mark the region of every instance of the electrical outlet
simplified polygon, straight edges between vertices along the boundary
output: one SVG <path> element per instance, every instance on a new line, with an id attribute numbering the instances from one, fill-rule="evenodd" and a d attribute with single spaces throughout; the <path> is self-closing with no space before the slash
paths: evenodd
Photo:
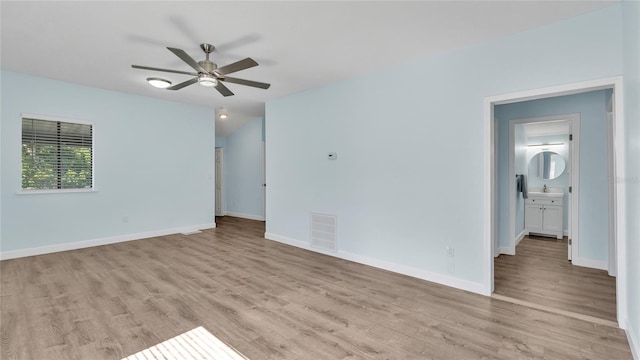
<path id="1" fill-rule="evenodd" d="M 446 253 L 448 257 L 455 257 L 455 249 L 451 246 L 447 246 L 446 249 Z"/>

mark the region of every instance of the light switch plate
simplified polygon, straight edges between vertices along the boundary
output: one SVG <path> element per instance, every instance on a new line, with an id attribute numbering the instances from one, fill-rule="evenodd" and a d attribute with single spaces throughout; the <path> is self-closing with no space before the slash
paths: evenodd
<path id="1" fill-rule="evenodd" d="M 337 153 L 335 152 L 330 152 L 328 155 L 328 159 L 331 160 L 336 160 L 337 158 Z"/>

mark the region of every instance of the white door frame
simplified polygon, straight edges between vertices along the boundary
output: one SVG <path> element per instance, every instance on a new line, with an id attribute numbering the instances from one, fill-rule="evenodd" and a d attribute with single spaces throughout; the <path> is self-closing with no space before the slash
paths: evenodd
<path id="1" fill-rule="evenodd" d="M 500 253 L 504 254 L 515 255 L 517 242 L 523 234 L 515 234 L 515 205 L 516 201 L 515 182 L 515 146 L 514 129 L 515 125 L 521 124 L 551 122 L 560 121 L 568 121 L 570 127 L 569 134 L 573 134 L 573 140 L 569 142 L 569 161 L 570 167 L 566 170 L 570 173 L 569 184 L 573 189 L 568 198 L 568 236 L 572 240 L 571 253 L 568 254 L 568 259 L 577 258 L 579 240 L 578 225 L 578 207 L 579 182 L 578 178 L 579 170 L 579 155 L 580 113 L 575 113 L 571 114 L 563 114 L 541 117 L 514 119 L 509 121 L 509 145 L 508 149 L 509 153 L 508 175 L 510 180 L 509 185 L 509 243 L 507 249 L 501 249 Z M 494 240 L 497 247 L 497 236 Z"/>
<path id="2" fill-rule="evenodd" d="M 483 156 L 484 168 L 483 175 L 484 199 L 484 227 L 483 231 L 484 259 L 483 294 L 489 297 L 494 290 L 494 262 L 496 227 L 494 222 L 498 220 L 494 215 L 495 196 L 494 189 L 496 163 L 494 105 L 575 94 L 597 90 L 613 88 L 615 96 L 613 107 L 616 116 L 613 121 L 614 132 L 613 145 L 613 154 L 616 179 L 624 179 L 625 172 L 624 147 L 623 85 L 622 77 L 607 78 L 587 81 L 485 97 L 484 101 L 483 128 L 484 145 Z M 627 315 L 626 254 L 626 235 L 625 222 L 626 218 L 625 183 L 616 181 L 616 228 L 617 262 L 618 275 L 616 279 L 617 318 L 620 329 L 626 329 Z"/>
<path id="3" fill-rule="evenodd" d="M 220 212 L 216 212 L 215 216 L 225 216 L 224 195 L 224 148 L 218 147 L 215 149 L 214 166 L 214 170 L 217 170 L 217 163 L 219 159 L 220 167 L 219 169 L 220 171 L 219 175 L 216 171 L 214 178 L 214 197 L 216 193 L 216 189 L 219 184 L 220 190 L 220 196 L 214 198 L 214 213 L 217 208 L 217 202 L 220 201 Z"/>
<path id="4" fill-rule="evenodd" d="M 609 212 L 609 247 L 608 272 L 610 276 L 617 276 L 617 259 L 616 228 L 615 224 L 616 214 L 616 200 L 615 196 L 616 192 L 615 170 L 616 166 L 615 161 L 615 156 L 613 150 L 613 144 L 610 143 L 614 137 L 615 125 L 613 121 L 616 117 L 614 105 L 616 94 L 613 93 L 607 105 L 607 143 L 608 180 Z"/>
<path id="5" fill-rule="evenodd" d="M 262 186 L 263 214 L 263 218 L 265 222 L 266 220 L 266 143 L 263 139 L 262 144 Z"/>

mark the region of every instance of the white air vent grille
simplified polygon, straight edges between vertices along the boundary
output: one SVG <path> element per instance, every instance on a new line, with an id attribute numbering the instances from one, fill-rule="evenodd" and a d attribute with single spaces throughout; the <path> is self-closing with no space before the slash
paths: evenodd
<path id="1" fill-rule="evenodd" d="M 329 251 L 336 252 L 337 250 L 337 241 L 336 237 L 337 231 L 337 219 L 335 215 L 318 214 L 312 213 L 311 216 L 311 246 L 317 248 Z"/>

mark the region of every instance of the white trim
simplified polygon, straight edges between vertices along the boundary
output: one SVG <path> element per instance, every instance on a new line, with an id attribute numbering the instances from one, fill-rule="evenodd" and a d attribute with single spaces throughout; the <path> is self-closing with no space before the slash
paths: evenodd
<path id="1" fill-rule="evenodd" d="M 45 115 L 28 113 L 21 113 L 21 120 L 25 118 L 30 119 L 37 120 L 54 121 L 59 122 L 74 123 L 86 125 L 94 125 L 94 122 L 85 120 L 65 117 L 61 117 Z"/>
<path id="2" fill-rule="evenodd" d="M 497 206 L 496 199 L 495 182 L 497 179 L 497 174 L 495 174 L 496 155 L 495 146 L 497 142 L 494 135 L 495 128 L 493 99 L 486 97 L 484 100 L 484 112 L 483 131 L 484 143 L 483 160 L 484 164 L 483 169 L 483 202 L 484 206 L 483 213 L 483 257 L 484 261 L 483 272 L 484 286 L 482 294 L 490 297 L 494 290 L 494 259 L 493 254 L 495 251 L 498 230 L 496 226 L 497 216 L 493 212 Z"/>
<path id="3" fill-rule="evenodd" d="M 584 267 L 592 268 L 606 271 L 608 269 L 608 265 L 607 261 L 589 259 L 585 258 L 578 257 L 574 257 L 571 261 L 573 265 Z"/>
<path id="4" fill-rule="evenodd" d="M 498 226 L 499 213 L 498 196 L 492 196 L 492 206 L 493 210 L 492 214 L 493 218 L 493 222 L 491 224 L 491 231 L 495 237 L 492 244 L 495 257 L 499 256 L 500 252 L 498 234 L 499 233 Z M 491 169 L 494 179 L 499 179 L 499 173 L 498 168 L 495 164 L 499 164 L 499 155 L 498 151 L 494 151 L 494 153 L 490 156 L 493 156 L 493 168 Z M 498 149 L 500 145 L 498 133 L 500 128 L 496 126 L 492 126 L 492 135 L 495 142 L 495 149 Z M 492 188 L 493 194 L 498 194 L 498 181 L 493 181 Z M 491 108 L 492 112 L 492 118 L 493 116 L 493 108 Z M 493 289 L 490 290 L 493 292 Z"/>
<path id="5" fill-rule="evenodd" d="M 508 248 L 513 249 L 513 256 L 516 252 L 516 238 L 513 237 L 516 231 L 516 211 L 515 166 L 515 127 L 517 120 L 510 120 L 508 123 L 508 140 L 507 144 L 508 158 L 508 166 L 507 173 L 509 197 L 508 210 L 509 227 L 508 240 L 509 241 Z M 497 156 L 499 156 L 500 151 L 496 151 Z M 529 176 L 527 172 L 526 179 L 529 180 Z M 496 168 L 500 167 L 499 163 L 497 163 Z M 525 228 L 524 220 L 523 222 L 523 228 Z M 523 207 L 525 206 L 523 198 Z M 496 178 L 496 183 L 499 181 Z M 495 193 L 498 194 L 499 190 Z"/>
<path id="6" fill-rule="evenodd" d="M 264 237 L 268 240 L 279 242 L 284 244 L 305 249 L 316 252 L 323 252 L 319 249 L 310 247 L 309 243 L 299 240 L 279 235 L 265 232 Z M 337 255 L 333 252 L 328 254 L 335 257 Z"/>
<path id="7" fill-rule="evenodd" d="M 524 237 L 526 233 L 524 229 L 515 239 L 515 246 L 516 246 L 521 242 Z"/>
<path id="8" fill-rule="evenodd" d="M 613 102 L 615 99 L 615 93 L 611 95 L 607 108 L 612 110 L 607 112 L 606 121 L 607 133 L 607 137 L 608 189 L 608 213 L 609 217 L 608 226 L 609 230 L 608 253 L 608 274 L 615 277 L 617 273 L 616 256 L 617 249 L 616 244 L 616 226 L 615 222 L 616 216 L 616 200 L 615 196 L 616 192 L 615 169 L 615 158 L 613 148 L 614 130 L 614 121 L 615 115 L 613 112 Z"/>
<path id="9" fill-rule="evenodd" d="M 225 174 L 224 167 L 224 147 L 215 147 L 214 150 L 214 210 L 215 216 L 224 216 L 225 212 L 225 202 L 224 189 L 225 183 L 224 178 Z M 220 211 L 221 212 L 217 213 L 217 207 L 216 186 L 220 185 Z M 216 172 L 217 167 L 217 163 L 218 153 L 220 160 L 220 177 Z M 218 178 L 220 179 L 220 183 L 218 185 Z"/>
<path id="10" fill-rule="evenodd" d="M 495 105 L 505 104 L 514 102 L 514 100 L 518 102 L 553 97 L 576 94 L 593 91 L 608 89 L 612 88 L 612 85 L 622 85 L 622 76 L 605 78 L 553 86 L 510 93 L 491 96 L 484 98 Z"/>
<path id="11" fill-rule="evenodd" d="M 265 221 L 264 217 L 259 215 L 247 214 L 231 212 L 224 212 L 224 215 L 252 220 Z"/>
<path id="12" fill-rule="evenodd" d="M 263 213 L 262 215 L 264 220 L 266 221 L 266 141 L 263 139 L 261 148 L 262 152 L 261 162 L 262 164 L 262 182 L 261 186 L 262 194 L 262 209 Z M 264 127 L 265 122 L 263 117 L 262 121 Z"/>
<path id="13" fill-rule="evenodd" d="M 88 188 L 84 189 L 77 188 L 79 189 L 58 189 L 36 190 L 22 190 L 15 193 L 18 195 L 29 195 L 50 194 L 73 193 L 94 193 L 99 192 L 94 188 Z"/>
<path id="14" fill-rule="evenodd" d="M 511 255 L 515 255 L 515 249 L 514 247 L 506 246 L 504 247 L 498 247 L 499 251 L 499 254 Z"/>
<path id="15" fill-rule="evenodd" d="M 524 229 L 514 240 L 512 243 L 510 240 L 510 244 L 507 246 L 501 246 L 497 247 L 498 251 L 498 253 L 494 256 L 496 257 L 500 255 L 500 254 L 511 255 L 516 255 L 516 247 L 522 240 L 527 233 Z"/>
<path id="16" fill-rule="evenodd" d="M 623 329 L 627 327 L 627 272 L 626 246 L 628 241 L 626 227 L 626 182 L 624 181 L 626 172 L 625 150 L 624 117 L 624 94 L 622 77 L 618 77 L 615 82 L 614 93 L 614 117 L 613 121 L 614 133 L 614 150 L 613 154 L 616 174 L 616 248 L 617 269 L 616 276 L 617 303 L 618 315 L 617 319 Z"/>
<path id="17" fill-rule="evenodd" d="M 309 243 L 302 241 L 270 233 L 265 233 L 265 239 L 266 239 L 318 253 L 362 264 L 424 280 L 480 294 L 484 292 L 483 284 L 464 280 L 457 278 L 416 268 L 396 263 L 356 254 L 340 250 L 335 253 L 333 252 L 311 247 Z"/>
<path id="18" fill-rule="evenodd" d="M 633 359 L 640 360 L 640 343 L 636 342 L 637 337 L 635 335 L 634 330 L 631 326 L 629 320 L 627 319 L 624 327 L 627 337 L 630 348 L 632 353 Z"/>
<path id="19" fill-rule="evenodd" d="M 158 230 L 139 233 L 120 235 L 68 243 L 59 244 L 23 249 L 7 251 L 0 251 L 0 260 L 4 260 L 32 256 L 79 249 L 112 244 L 129 241 L 138 240 L 155 237 L 181 233 L 187 233 L 205 229 L 209 229 L 217 227 L 215 223 L 210 223 L 198 225 L 181 227 Z"/>
<path id="20" fill-rule="evenodd" d="M 493 250 L 494 242 L 492 225 L 495 220 L 493 213 L 493 200 L 495 195 L 493 189 L 495 141 L 493 134 L 495 121 L 493 115 L 494 105 L 580 93 L 610 88 L 614 88 L 616 116 L 614 120 L 615 127 L 614 150 L 616 163 L 617 191 L 616 218 L 618 273 L 616 280 L 617 286 L 617 318 L 619 325 L 623 328 L 627 328 L 627 295 L 626 272 L 626 245 L 627 241 L 625 227 L 626 218 L 625 205 L 625 182 L 620 180 L 625 179 L 624 142 L 624 118 L 622 109 L 624 109 L 623 82 L 621 76 L 585 81 L 486 97 L 484 98 L 483 119 L 483 225 L 483 289 L 482 294 L 490 296 L 494 287 L 494 261 Z"/>
<path id="21" fill-rule="evenodd" d="M 579 252 L 580 242 L 579 226 L 580 178 L 580 151 L 581 117 L 576 118 L 570 122 L 570 129 L 573 139 L 570 143 L 569 147 L 570 157 L 570 184 L 572 191 L 569 195 L 569 213 L 568 221 L 569 228 L 568 232 L 571 239 L 571 254 L 567 257 L 574 264 L 573 259 L 580 258 Z"/>

